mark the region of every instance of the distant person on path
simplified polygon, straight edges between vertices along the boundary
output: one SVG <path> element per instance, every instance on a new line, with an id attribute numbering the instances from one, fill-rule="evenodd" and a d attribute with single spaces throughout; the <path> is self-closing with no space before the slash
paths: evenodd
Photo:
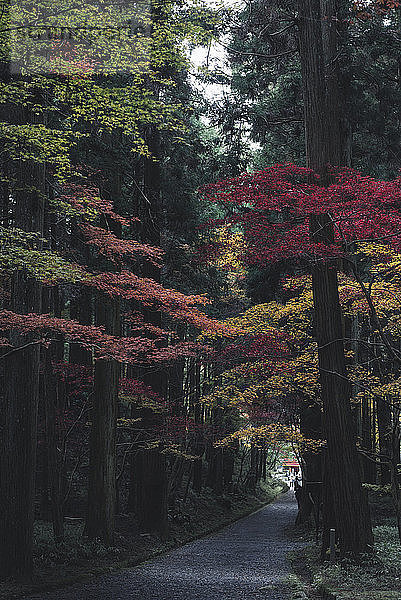
<path id="1" fill-rule="evenodd" d="M 294 487 L 295 477 L 293 473 L 292 472 L 289 476 L 289 482 L 291 491 L 292 490 L 294 490 Z"/>

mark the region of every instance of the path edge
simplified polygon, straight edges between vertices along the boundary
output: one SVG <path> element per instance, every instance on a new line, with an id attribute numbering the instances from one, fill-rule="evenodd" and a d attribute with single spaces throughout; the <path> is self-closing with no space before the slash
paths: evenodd
<path id="1" fill-rule="evenodd" d="M 24 598 L 29 599 L 41 593 L 47 593 L 59 590 L 64 590 L 73 586 L 90 582 L 95 580 L 99 577 L 107 575 L 112 575 L 127 571 L 140 566 L 154 559 L 168 554 L 174 551 L 198 540 L 205 539 L 212 535 L 229 527 L 240 521 L 253 515 L 263 510 L 287 494 L 289 490 L 280 492 L 272 499 L 264 503 L 256 509 L 252 508 L 241 515 L 233 518 L 226 523 L 212 527 L 208 532 L 202 532 L 195 535 L 183 543 L 173 542 L 167 547 L 152 551 L 148 555 L 137 560 L 133 559 L 127 559 L 114 565 L 105 567 L 98 567 L 91 572 L 66 579 L 54 584 L 45 584 L 47 583 L 33 585 L 31 589 L 10 595 L 6 600 L 18 600 Z"/>

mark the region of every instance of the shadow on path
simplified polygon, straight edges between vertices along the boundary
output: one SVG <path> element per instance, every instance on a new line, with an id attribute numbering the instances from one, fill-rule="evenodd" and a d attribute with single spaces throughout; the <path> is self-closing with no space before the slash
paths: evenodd
<path id="1" fill-rule="evenodd" d="M 285 529 L 295 521 L 297 507 L 293 492 L 288 492 L 271 504 L 214 534 L 187 544 L 162 556 L 152 559 L 138 566 L 115 574 L 98 577 L 90 583 L 75 585 L 66 589 L 30 596 L 31 600 L 219 600 L 287 600 L 290 596 L 286 580 L 291 568 L 286 558 L 287 552 L 297 546 L 285 536 Z"/>

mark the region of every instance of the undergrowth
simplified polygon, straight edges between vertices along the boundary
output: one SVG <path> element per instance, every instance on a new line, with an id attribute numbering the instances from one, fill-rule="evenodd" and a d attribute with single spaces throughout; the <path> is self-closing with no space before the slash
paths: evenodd
<path id="1" fill-rule="evenodd" d="M 401 547 L 388 489 L 377 486 L 365 486 L 368 488 L 374 526 L 375 552 L 370 555 L 363 555 L 357 559 L 345 558 L 339 560 L 333 565 L 320 563 L 320 550 L 312 541 L 312 534 L 303 532 L 303 538 L 308 541 L 308 545 L 300 551 L 293 554 L 292 559 L 294 567 L 300 574 L 308 598 L 322 598 L 329 600 L 401 600 Z M 302 576 L 302 572 L 307 572 L 308 576 Z"/>

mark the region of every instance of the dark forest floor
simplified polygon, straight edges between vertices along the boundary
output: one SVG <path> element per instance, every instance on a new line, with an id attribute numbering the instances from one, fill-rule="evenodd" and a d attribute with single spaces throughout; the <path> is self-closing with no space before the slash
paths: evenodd
<path id="1" fill-rule="evenodd" d="M 40 599 L 46 590 L 58 589 L 79 582 L 87 581 L 91 577 L 127 568 L 217 530 L 271 502 L 282 491 L 282 487 L 277 481 L 263 483 L 254 496 L 240 491 L 222 496 L 217 496 L 206 488 L 199 497 L 191 491 L 185 504 L 177 506 L 170 515 L 169 537 L 162 539 L 155 535 L 139 534 L 133 515 L 120 515 L 117 519 L 115 544 L 111 549 L 98 542 L 89 542 L 82 537 L 84 521 L 79 519 L 67 522 L 65 541 L 58 545 L 53 542 L 51 524 L 39 521 L 35 525 L 35 573 L 32 581 L 21 584 L 11 582 L 0 585 L 0 600 L 10 600 L 41 592 Z"/>
<path id="2" fill-rule="evenodd" d="M 374 536 L 375 540 L 375 550 L 373 554 L 362 556 L 357 562 L 350 559 L 337 560 L 336 564 L 332 565 L 320 563 L 320 550 L 313 542 L 313 533 L 309 531 L 293 531 L 293 540 L 303 541 L 308 544 L 301 551 L 293 553 L 292 558 L 293 568 L 297 575 L 298 585 L 310 599 L 339 600 L 401 600 L 401 547 L 396 526 L 394 512 L 390 496 L 389 490 L 375 486 L 368 486 Z"/>

